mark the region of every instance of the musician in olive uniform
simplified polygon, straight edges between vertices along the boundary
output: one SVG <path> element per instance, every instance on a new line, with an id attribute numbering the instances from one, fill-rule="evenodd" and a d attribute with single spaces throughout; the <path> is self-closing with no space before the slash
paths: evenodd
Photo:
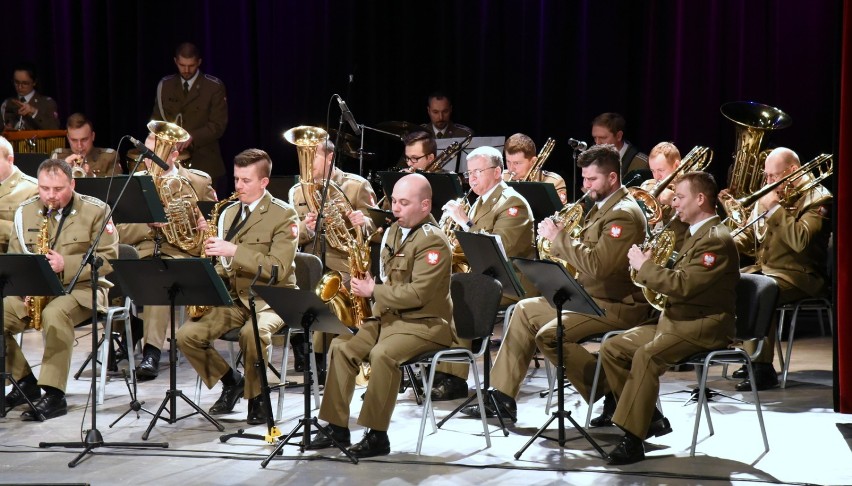
<path id="1" fill-rule="evenodd" d="M 631 245 L 641 243 L 645 237 L 645 218 L 639 207 L 620 182 L 618 152 L 613 145 L 592 146 L 579 156 L 577 163 L 581 168 L 586 195 L 594 204 L 586 216 L 579 238 L 575 239 L 563 229 L 563 224 L 547 219 L 539 223 L 539 236 L 551 240 L 551 256 L 565 261 L 577 271 L 577 279 L 588 293 L 605 312 L 604 316 L 594 316 L 565 311 L 561 317 L 564 329 L 563 350 L 565 374 L 581 395 L 587 399 L 596 363 L 595 357 L 578 342 L 590 336 L 620 329 L 627 329 L 648 319 L 651 309 L 641 292 L 630 279 L 626 255 Z M 557 358 L 556 335 L 557 318 L 555 310 L 542 296 L 522 300 L 516 305 L 492 370 L 491 378 L 501 415 L 515 419 L 517 409 L 515 397 L 537 346 L 550 361 L 555 363 Z M 464 408 L 463 412 L 470 415 L 479 415 L 478 406 Z M 495 415 L 491 405 L 486 405 L 486 414 Z"/>
<path id="2" fill-rule="evenodd" d="M 295 271 L 295 258 L 298 236 L 298 219 L 295 210 L 287 203 L 271 196 L 267 190 L 272 163 L 267 153 L 258 149 L 248 149 L 237 155 L 234 161 L 235 186 L 239 196 L 239 203 L 232 204 L 223 210 L 218 222 L 218 236 L 204 241 L 206 255 L 219 258 L 216 271 L 230 283 L 229 288 L 234 305 L 230 307 L 213 307 L 199 319 L 186 321 L 176 334 L 178 346 L 206 385 L 211 389 L 219 380 L 224 384 L 221 396 L 209 410 L 211 414 L 230 413 L 241 396 L 249 400 L 247 422 L 251 425 L 267 423 L 266 409 L 262 406 L 261 381 L 253 364 L 258 360 L 249 304 L 249 288 L 259 265 L 263 268 L 259 281 L 268 282 L 271 277 L 272 266 L 280 268 L 276 287 L 296 288 Z M 230 366 L 214 347 L 215 340 L 230 330 L 240 326 L 240 346 L 247 364 L 244 378 Z M 284 322 L 262 298 L 256 296 L 257 322 L 262 348 L 266 350 L 273 334 L 284 326 Z M 264 350 L 264 361 L 269 359 Z"/>
<path id="3" fill-rule="evenodd" d="M 668 297 L 665 308 L 655 325 L 639 326 L 606 341 L 600 350 L 603 369 L 618 403 L 611 421 L 624 430 L 625 436 L 609 455 L 611 464 L 626 464 L 644 459 L 643 439 L 671 432 L 671 426 L 655 406 L 659 392 L 659 377 L 671 366 L 680 360 L 699 352 L 725 348 L 735 336 L 736 287 L 739 277 L 737 250 L 726 226 L 722 224 L 715 211 L 718 189 L 712 176 L 704 172 L 690 172 L 679 177 L 675 187 L 674 207 L 682 221 L 689 225 L 689 234 L 681 247 L 673 269 L 667 269 L 651 261 L 651 248 L 644 252 L 635 244 L 628 252 L 629 265 L 637 271 L 637 283 Z"/>
<path id="4" fill-rule="evenodd" d="M 734 238 L 740 253 L 754 257 L 756 263 L 742 269 L 742 273 L 760 273 L 772 277 L 779 286 L 778 306 L 809 297 L 828 297 L 828 279 L 826 265 L 831 226 L 829 219 L 832 195 L 824 186 L 817 184 L 803 192 L 799 189 L 812 182 L 812 175 L 808 174 L 781 185 L 761 198 L 755 206 L 748 221 L 753 220 L 766 211 L 766 215 Z M 777 322 L 770 329 L 761 354 L 753 361 L 758 390 L 774 387 L 777 383 L 777 375 L 773 366 Z M 765 161 L 766 184 L 773 183 L 799 168 L 801 164 L 796 153 L 789 149 L 781 147 L 772 151 Z M 745 380 L 736 386 L 739 391 L 752 390 L 745 369 L 735 372 L 734 377 Z M 752 352 L 756 351 L 756 344 L 746 343 L 746 351 Z M 786 198 L 785 194 L 792 194 L 792 198 Z"/>
<path id="5" fill-rule="evenodd" d="M 80 113 L 73 113 L 66 122 L 66 137 L 69 143 L 70 148 L 56 148 L 51 157 L 64 159 L 68 164 L 81 166 L 88 177 L 107 177 L 124 172 L 121 164 L 117 162 L 116 152 L 110 148 L 93 147 L 96 135 L 91 121 Z"/>
<path id="6" fill-rule="evenodd" d="M 475 149 L 466 157 L 471 190 L 479 196 L 468 213 L 456 200 L 447 203 L 443 209 L 459 224 L 461 230 L 471 232 L 482 232 L 498 236 L 507 257 L 533 258 L 535 253 L 532 212 L 526 200 L 516 191 L 502 181 L 503 159 L 500 151 L 492 147 L 483 146 Z M 467 364 L 442 365 L 438 367 L 433 388 L 432 399 L 436 401 L 449 400 L 466 397 L 468 392 L 467 381 L 469 368 Z M 454 345 L 468 346 L 469 343 L 455 337 Z"/>
<path id="7" fill-rule="evenodd" d="M 105 275 L 111 272 L 110 260 L 118 257 L 118 233 L 111 221 L 104 225 L 109 208 L 100 200 L 76 193 L 70 167 L 64 160 L 47 159 L 38 168 L 38 195 L 21 204 L 15 214 L 8 253 L 36 253 L 42 228 L 46 223 L 48 252 L 45 257 L 65 287 L 71 283 L 97 233 L 105 228 L 95 253 L 103 260 L 99 275 Z M 35 402 L 36 413 L 29 409 L 21 415 L 24 420 L 48 419 L 67 414 L 65 393 L 74 342 L 74 326 L 92 317 L 92 295 L 90 266 L 86 265 L 70 294 L 51 298 L 41 311 L 42 334 L 45 341 L 38 381 L 13 335 L 23 331 L 29 320 L 26 303 L 21 297 L 11 296 L 4 299 L 4 317 L 6 336 L 6 368 L 19 383 L 25 395 Z M 100 277 L 97 299 L 99 306 L 105 306 L 110 282 Z M 27 402 L 17 389 L 8 395 L 6 404 L 9 409 Z"/>
<path id="8" fill-rule="evenodd" d="M 544 182 L 553 184 L 563 205 L 567 202 L 567 190 L 565 181 L 560 175 L 540 168 L 532 177 L 528 177 L 531 170 L 538 161 L 535 143 L 529 136 L 517 132 L 506 140 L 504 147 L 507 168 L 503 174 L 503 181 L 516 181 L 527 180 L 533 182 Z"/>
<path id="9" fill-rule="evenodd" d="M 162 78 L 158 84 L 152 116 L 153 120 L 162 120 L 178 124 L 190 133 L 191 139 L 178 145 L 178 151 L 188 150 L 191 155 L 191 166 L 205 172 L 215 180 L 225 175 L 225 169 L 219 146 L 219 140 L 227 127 L 228 119 L 228 107 L 225 87 L 221 80 L 199 70 L 202 61 L 198 48 L 190 43 L 183 43 L 176 48 L 174 61 L 179 73 Z"/>
<path id="10" fill-rule="evenodd" d="M 681 156 L 677 147 L 672 142 L 661 142 L 654 146 L 649 155 L 649 166 L 653 177 L 643 182 L 638 188 L 651 193 L 659 182 L 669 177 L 681 165 Z M 675 248 L 679 247 L 684 240 L 688 226 L 678 218 L 671 220 L 675 213 L 671 205 L 674 194 L 672 185 L 662 190 L 657 198 L 658 203 L 662 206 L 662 219 L 650 229 L 657 232 L 670 221 L 668 228 L 675 232 Z"/>
<path id="11" fill-rule="evenodd" d="M 410 132 L 406 135 L 403 141 L 404 145 L 404 161 L 408 167 L 402 170 L 410 173 L 418 170 L 426 170 L 429 166 L 435 160 L 437 152 L 437 145 L 434 137 L 431 132 L 420 130 Z M 442 169 L 437 172 L 447 172 Z"/>
<path id="12" fill-rule="evenodd" d="M 619 152 L 621 164 L 621 180 L 629 186 L 637 185 L 646 178 L 649 171 L 648 156 L 640 151 L 636 146 L 624 139 L 624 131 L 626 124 L 624 117 L 617 113 L 604 113 L 596 117 L 592 122 L 592 136 L 596 145 L 613 144 Z M 635 179 L 636 183 L 632 182 L 637 174 L 642 175 Z"/>
<path id="13" fill-rule="evenodd" d="M 329 371 L 319 417 L 329 423 L 327 430 L 341 445 L 350 445 L 349 408 L 361 362 L 368 359 L 371 364 L 371 374 L 357 423 L 368 429 L 361 441 L 348 450 L 356 457 L 368 457 L 387 454 L 391 451 L 387 432 L 396 401 L 401 375 L 400 364 L 425 352 L 446 348 L 452 341 L 451 327 L 453 312 L 450 296 L 451 254 L 448 241 L 431 216 L 431 188 L 426 178 L 417 173 L 400 178 L 393 190 L 393 211 L 398 220 L 388 230 L 383 240 L 381 258 L 382 284 L 378 284 L 369 274 L 363 279 L 352 278 L 352 290 L 355 295 L 374 299 L 373 318 L 366 320 L 356 335 L 339 335 L 331 344 Z M 332 442 L 324 436 L 311 443 L 310 449 L 331 448 Z"/>
<path id="14" fill-rule="evenodd" d="M 473 130 L 466 126 L 452 122 L 451 118 L 453 107 L 451 101 L 445 94 L 438 92 L 434 92 L 429 95 L 427 101 L 427 113 L 430 119 L 430 123 L 421 125 L 437 139 L 446 138 L 463 138 L 473 134 Z"/>
<path id="15" fill-rule="evenodd" d="M 25 174 L 14 165 L 14 154 L 12 144 L 5 138 L 0 135 L 0 253 L 6 253 L 12 228 L 12 222 L 15 212 L 20 204 L 38 193 L 37 180 Z"/>
<path id="16" fill-rule="evenodd" d="M 5 99 L 0 107 L 4 125 L 6 129 L 23 130 L 54 130 L 60 128 L 57 103 L 51 97 L 40 94 L 35 89 L 38 81 L 35 67 L 29 64 L 22 64 L 15 67 L 13 74 L 13 82 L 17 96 Z"/>
<path id="17" fill-rule="evenodd" d="M 143 349 L 143 358 L 137 369 L 137 379 L 148 380 L 158 377 L 161 352 L 171 320 L 169 306 L 145 306 L 143 313 L 145 345 Z M 178 153 L 175 149 L 165 161 L 169 166 L 169 170 L 156 169 L 162 173 L 161 177 L 169 176 L 178 177 L 188 180 L 190 184 L 181 186 L 181 196 L 195 195 L 199 201 L 217 201 L 210 176 L 203 172 L 195 169 L 186 169 L 177 162 Z M 161 228 L 168 224 L 158 223 L 125 223 L 119 225 L 121 243 L 135 246 L 140 258 L 150 258 L 155 256 L 156 240 L 158 233 L 162 235 Z M 185 250 L 161 236 L 158 256 L 162 258 L 176 258 L 199 257 L 201 249 L 201 245 Z M 151 167 L 157 167 L 148 159 L 143 160 L 150 169 L 133 175 L 150 175 Z M 147 147 L 153 149 L 155 141 L 152 133 L 145 141 Z M 197 214 L 187 216 L 196 218 Z"/>

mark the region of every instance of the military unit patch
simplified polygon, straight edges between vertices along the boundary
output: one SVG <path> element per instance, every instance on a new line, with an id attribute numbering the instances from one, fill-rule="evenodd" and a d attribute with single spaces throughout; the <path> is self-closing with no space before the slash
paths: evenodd
<path id="1" fill-rule="evenodd" d="M 702 255 L 702 265 L 707 268 L 711 268 L 715 265 L 717 257 L 714 253 L 707 252 Z"/>
<path id="2" fill-rule="evenodd" d="M 619 238 L 621 235 L 622 231 L 622 227 L 617 225 L 613 225 L 610 229 L 609 235 L 614 238 Z"/>
<path id="3" fill-rule="evenodd" d="M 436 265 L 439 263 L 440 259 L 440 253 L 437 251 L 432 250 L 432 251 L 427 252 L 426 259 L 427 259 L 427 263 L 431 265 Z"/>

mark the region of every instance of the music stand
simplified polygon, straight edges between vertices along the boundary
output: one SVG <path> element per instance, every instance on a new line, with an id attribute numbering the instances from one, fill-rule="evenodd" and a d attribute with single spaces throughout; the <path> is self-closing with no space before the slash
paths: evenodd
<path id="1" fill-rule="evenodd" d="M 508 181 L 507 184 L 514 189 L 526 199 L 532 209 L 534 221 L 540 221 L 552 215 L 563 207 L 553 183 L 541 182 L 513 181 Z"/>
<path id="2" fill-rule="evenodd" d="M 39 165 L 45 160 L 50 158 L 50 154 L 46 153 L 14 153 L 14 163 L 23 173 L 32 177 L 37 178 L 37 173 Z"/>
<path id="3" fill-rule="evenodd" d="M 303 344 L 305 356 L 309 356 L 313 351 L 310 336 L 312 330 L 334 334 L 343 334 L 353 332 L 341 323 L 328 306 L 311 290 L 284 288 L 253 285 L 252 289 L 293 329 L 303 329 L 306 337 Z M 315 427 L 319 433 L 326 437 L 356 465 L 359 461 L 348 450 L 335 440 L 331 433 L 319 425 L 316 417 L 311 417 L 310 399 L 313 377 L 310 360 L 307 360 L 303 371 L 304 387 L 303 391 L 304 403 L 303 419 L 280 441 L 275 448 L 260 465 L 265 468 L 275 455 L 279 454 L 283 447 L 303 428 L 301 435 L 300 451 L 304 452 L 311 442 L 311 426 Z"/>
<path id="4" fill-rule="evenodd" d="M 35 408 L 32 402 L 26 395 L 18 383 L 6 369 L 5 358 L 6 360 L 4 305 L 3 299 L 7 296 L 57 296 L 65 293 L 61 283 L 51 268 L 45 255 L 0 254 L 0 378 L 4 386 L 0 390 L 0 417 L 6 417 L 6 407 L 5 379 L 9 380 L 13 388 L 18 390 L 35 413 Z M 38 413 L 38 421 L 44 421 L 44 417 Z"/>
<path id="5" fill-rule="evenodd" d="M 272 196 L 285 201 L 289 201 L 289 190 L 299 182 L 299 175 L 274 175 L 269 177 L 269 182 L 266 189 Z"/>
<path id="6" fill-rule="evenodd" d="M 387 229 L 389 227 L 397 220 L 392 211 L 377 208 L 369 207 L 367 209 L 367 215 L 373 222 L 376 228 L 383 228 Z"/>
<path id="7" fill-rule="evenodd" d="M 113 210 L 113 218 L 116 223 L 164 223 L 168 222 L 152 177 L 147 175 L 117 175 L 112 178 L 75 178 L 75 191 L 81 194 L 89 195 L 107 203 Z M 127 184 L 127 189 L 124 194 L 111 190 L 112 186 L 119 186 Z"/>
<path id="8" fill-rule="evenodd" d="M 458 199 L 464 195 L 458 175 L 454 173 L 433 173 L 417 172 L 427 178 L 432 188 L 432 216 L 439 221 L 443 212 L 443 207 L 448 201 Z M 378 173 L 381 180 L 383 192 L 387 195 L 392 194 L 393 188 L 399 179 L 410 174 L 406 172 L 399 172 L 383 171 Z"/>
<path id="9" fill-rule="evenodd" d="M 170 378 L 170 388 L 142 437 L 146 441 L 158 419 L 173 424 L 180 420 L 199 413 L 222 432 L 224 427 L 177 388 L 176 377 L 177 348 L 175 334 L 175 307 L 179 305 L 222 306 L 232 305 L 232 301 L 221 278 L 217 274 L 210 260 L 199 258 L 167 259 L 152 258 L 141 260 L 111 260 L 117 279 L 130 297 L 139 305 L 170 305 L 170 333 L 171 343 L 169 356 Z M 177 397 L 181 398 L 196 411 L 180 417 L 176 415 Z M 169 414 L 168 418 L 160 417 L 168 404 Z"/>
<path id="10" fill-rule="evenodd" d="M 552 261 L 512 258 L 513 262 L 556 310 L 557 320 L 556 340 L 557 350 L 557 364 L 556 369 L 558 396 L 557 409 L 545 423 L 514 456 L 517 460 L 538 436 L 557 441 L 560 447 L 564 447 L 566 440 L 565 435 L 564 420 L 567 419 L 600 454 L 603 459 L 607 457 L 604 451 L 595 441 L 573 418 L 570 411 L 564 410 L 564 392 L 563 331 L 562 314 L 563 308 L 572 312 L 590 315 L 601 316 L 605 313 L 574 278 L 570 276 L 562 265 Z M 544 431 L 557 418 L 559 431 L 558 440 L 544 435 Z"/>
<path id="11" fill-rule="evenodd" d="M 463 173 L 467 171 L 467 156 L 476 148 L 483 146 L 489 146 L 501 151 L 504 147 L 506 136 L 481 136 L 479 137 L 473 137 L 470 143 L 462 150 L 456 170 L 457 173 Z M 449 141 L 464 140 L 461 138 L 454 138 Z"/>
<path id="12" fill-rule="evenodd" d="M 526 293 L 511 263 L 507 260 L 494 235 L 457 231 L 455 236 L 462 248 L 470 266 L 472 273 L 480 273 L 491 276 L 500 281 L 503 287 L 503 295 L 515 299 L 523 299 Z"/>

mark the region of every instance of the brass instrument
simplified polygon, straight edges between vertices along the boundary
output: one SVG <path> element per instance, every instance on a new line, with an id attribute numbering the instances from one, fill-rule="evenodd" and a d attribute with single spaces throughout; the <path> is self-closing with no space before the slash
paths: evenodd
<path id="1" fill-rule="evenodd" d="M 540 179 L 541 170 L 544 164 L 550 155 L 555 145 L 555 140 L 552 138 L 548 138 L 537 156 L 536 161 L 525 176 L 518 180 L 523 182 L 536 181 Z"/>
<path id="2" fill-rule="evenodd" d="M 210 238 L 216 237 L 218 233 L 218 222 L 221 209 L 226 205 L 235 200 L 239 197 L 239 193 L 235 192 L 227 198 L 216 203 L 213 207 L 207 230 L 203 233 L 202 242 Z M 187 313 L 191 319 L 199 319 L 211 309 L 211 306 L 187 305 Z M 206 247 L 202 246 L 200 257 L 207 258 L 206 251 Z"/>
<path id="3" fill-rule="evenodd" d="M 438 223 L 439 227 L 451 243 L 452 247 L 452 273 L 467 273 L 470 268 L 463 250 L 455 237 L 455 232 L 461 228 L 450 215 L 449 212 L 445 212 Z M 455 202 L 462 208 L 465 213 L 469 213 L 471 208 L 468 198 L 472 191 L 470 188 L 467 193 L 462 197 L 456 199 Z"/>
<path id="4" fill-rule="evenodd" d="M 443 169 L 458 153 L 469 145 L 474 135 L 470 134 L 465 139 L 460 142 L 456 141 L 452 143 L 438 155 L 435 158 L 423 171 L 431 173 L 437 172 Z"/>
<path id="5" fill-rule="evenodd" d="M 87 162 L 86 158 L 81 154 L 76 154 L 79 158 L 74 161 L 70 164 L 73 178 L 84 178 L 89 176 L 84 168 L 84 166 Z"/>
<path id="6" fill-rule="evenodd" d="M 789 127 L 792 123 L 791 117 L 779 109 L 774 107 L 753 102 L 730 102 L 722 105 L 720 110 L 723 115 L 736 124 L 736 143 L 733 166 L 728 191 L 736 198 L 755 192 L 762 183 L 763 162 L 768 154 L 768 150 L 761 152 L 760 147 L 765 132 Z"/>
<path id="7" fill-rule="evenodd" d="M 659 197 L 665 189 L 669 187 L 672 181 L 679 175 L 686 172 L 695 171 L 703 171 L 710 164 L 713 158 L 713 151 L 707 147 L 699 146 L 695 146 L 681 161 L 680 165 L 667 177 L 657 182 L 649 192 L 639 187 L 629 187 L 628 191 L 640 205 L 645 215 L 649 226 L 653 226 L 660 222 L 663 216 L 663 205 L 659 203 Z"/>
<path id="8" fill-rule="evenodd" d="M 767 184 L 754 193 L 738 198 L 727 192 L 719 193 L 719 201 L 728 216 L 725 221 L 734 223 L 737 227 L 743 227 L 747 221 L 748 208 L 762 197 L 783 184 L 797 180 L 814 170 L 818 171 L 816 175 L 811 175 L 809 180 L 801 186 L 793 186 L 786 190 L 781 201 L 782 206 L 788 205 L 805 192 L 818 184 L 833 173 L 833 154 L 821 154 L 773 183 Z"/>
<path id="9" fill-rule="evenodd" d="M 41 330 L 42 326 L 42 312 L 51 297 L 43 296 L 26 296 L 25 300 L 27 311 L 27 315 L 30 319 L 29 326 L 37 330 Z M 48 225 L 54 209 L 50 204 L 44 213 L 34 249 L 34 254 L 46 255 L 50 249 L 50 242 Z"/>
<path id="10" fill-rule="evenodd" d="M 204 234 L 198 230 L 196 213 L 198 197 L 189 180 L 183 176 L 175 175 L 165 175 L 159 165 L 152 163 L 148 172 L 152 176 L 160 199 L 165 211 L 168 222 L 158 229 L 169 243 L 185 251 L 190 251 L 198 247 L 203 240 Z M 155 138 L 155 147 L 153 152 L 164 161 L 168 159 L 176 144 L 189 140 L 190 134 L 178 125 L 168 122 L 151 120 L 146 126 Z"/>
<path id="11" fill-rule="evenodd" d="M 584 194 L 579 200 L 573 203 L 567 204 L 555 215 L 549 218 L 556 224 L 563 224 L 564 226 L 561 232 L 567 232 L 571 238 L 578 239 L 584 215 L 584 203 L 589 194 Z M 574 267 L 565 260 L 552 256 L 551 251 L 552 242 L 543 236 L 538 235 L 536 239 L 536 244 L 540 259 L 553 261 L 559 263 L 565 267 L 569 274 L 576 276 L 578 272 Z"/>
<path id="12" fill-rule="evenodd" d="M 675 251 L 676 235 L 673 230 L 668 229 L 674 220 L 678 218 L 678 213 L 675 213 L 665 225 L 657 232 L 648 237 L 642 244 L 640 248 L 643 253 L 651 248 L 651 259 L 653 263 L 666 268 L 670 268 L 677 256 L 677 252 Z M 634 284 L 641 288 L 644 296 L 651 306 L 660 311 L 662 311 L 665 307 L 667 296 L 647 288 L 635 280 L 639 272 L 631 267 L 630 270 L 630 277 Z"/>

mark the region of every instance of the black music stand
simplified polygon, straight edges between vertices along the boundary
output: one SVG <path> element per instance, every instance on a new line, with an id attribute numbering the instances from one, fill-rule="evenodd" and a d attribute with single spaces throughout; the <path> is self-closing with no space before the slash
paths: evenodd
<path id="1" fill-rule="evenodd" d="M 545 182 L 509 181 L 506 183 L 523 196 L 529 204 L 533 213 L 533 220 L 540 221 L 552 215 L 563 207 L 555 188 L 553 184 Z"/>
<path id="2" fill-rule="evenodd" d="M 46 153 L 14 153 L 14 163 L 23 173 L 32 177 L 37 178 L 38 167 L 45 160 L 50 158 L 50 154 Z"/>
<path id="3" fill-rule="evenodd" d="M 460 180 L 458 175 L 454 173 L 429 173 L 417 172 L 427 178 L 432 188 L 432 216 L 439 221 L 443 212 L 443 207 L 448 201 L 457 199 L 464 196 Z M 382 189 L 386 195 L 392 194 L 393 188 L 398 180 L 410 173 L 406 172 L 393 172 L 386 171 L 378 173 L 382 183 Z"/>
<path id="4" fill-rule="evenodd" d="M 285 201 L 289 201 L 289 190 L 299 182 L 299 175 L 274 175 L 269 177 L 269 182 L 266 189 L 272 196 Z"/>
<path id="5" fill-rule="evenodd" d="M 113 210 L 113 218 L 116 223 L 164 223 L 168 222 L 152 177 L 147 175 L 117 175 L 112 178 L 75 178 L 75 191 L 79 193 L 89 195 L 107 203 Z M 111 190 L 114 185 L 120 187 L 127 183 L 127 190 L 123 193 Z"/>
<path id="6" fill-rule="evenodd" d="M 367 207 L 367 215 L 373 222 L 376 228 L 383 228 L 387 229 L 389 227 L 397 220 L 392 211 L 371 207 Z"/>
<path id="7" fill-rule="evenodd" d="M 312 330 L 334 334 L 343 334 L 353 332 L 341 323 L 328 306 L 311 290 L 284 288 L 254 285 L 252 289 L 293 329 L 303 329 L 306 337 L 303 343 L 305 356 L 310 356 L 313 351 L 310 336 Z M 331 433 L 319 425 L 317 418 L 311 416 L 310 398 L 313 381 L 313 372 L 310 361 L 307 359 L 303 373 L 304 385 L 303 393 L 304 401 L 304 413 L 298 424 L 280 441 L 275 448 L 260 465 L 265 468 L 275 455 L 278 455 L 291 438 L 301 434 L 302 440 L 298 446 L 303 453 L 310 444 L 312 425 L 321 434 L 326 437 L 356 465 L 359 461 L 348 450 L 335 440 Z M 299 432 L 303 427 L 303 433 Z"/>
<path id="8" fill-rule="evenodd" d="M 65 293 L 61 283 L 51 268 L 45 255 L 0 254 L 0 380 L 3 385 L 0 391 L 0 417 L 6 417 L 6 403 L 5 382 L 7 378 L 13 387 L 19 391 L 33 411 L 35 411 L 33 403 L 25 394 L 18 383 L 6 369 L 5 361 L 6 357 L 4 307 L 3 299 L 7 296 L 57 296 Z M 40 421 L 44 421 L 44 417 L 40 413 L 37 417 Z"/>
<path id="9" fill-rule="evenodd" d="M 169 355 L 170 379 L 170 388 L 142 437 L 145 441 L 159 418 L 170 424 L 199 413 L 216 427 L 220 432 L 225 430 L 221 424 L 191 400 L 177 387 L 176 378 L 177 344 L 175 336 L 175 307 L 179 305 L 197 305 L 220 306 L 232 305 L 232 301 L 221 278 L 217 274 L 210 260 L 205 258 L 166 259 L 154 258 L 141 260 L 111 260 L 115 275 L 125 291 L 139 305 L 170 305 L 170 333 L 171 343 Z M 193 408 L 195 412 L 179 417 L 175 416 L 178 396 Z M 161 415 L 168 404 L 170 417 L 164 419 Z"/>
<path id="10" fill-rule="evenodd" d="M 512 258 L 513 262 L 525 276 L 540 292 L 556 310 L 557 320 L 556 342 L 557 346 L 557 364 L 556 369 L 558 396 L 557 409 L 545 423 L 514 456 L 517 460 L 538 436 L 557 441 L 560 447 L 564 447 L 566 441 L 564 421 L 566 418 L 600 454 L 603 458 L 607 457 L 605 452 L 585 430 L 572 418 L 570 411 L 564 410 L 564 393 L 563 330 L 562 315 L 563 309 L 582 314 L 602 316 L 604 312 L 573 277 L 569 275 L 563 266 L 555 262 L 549 261 Z M 544 435 L 544 431 L 557 418 L 559 431 L 558 440 Z"/>

